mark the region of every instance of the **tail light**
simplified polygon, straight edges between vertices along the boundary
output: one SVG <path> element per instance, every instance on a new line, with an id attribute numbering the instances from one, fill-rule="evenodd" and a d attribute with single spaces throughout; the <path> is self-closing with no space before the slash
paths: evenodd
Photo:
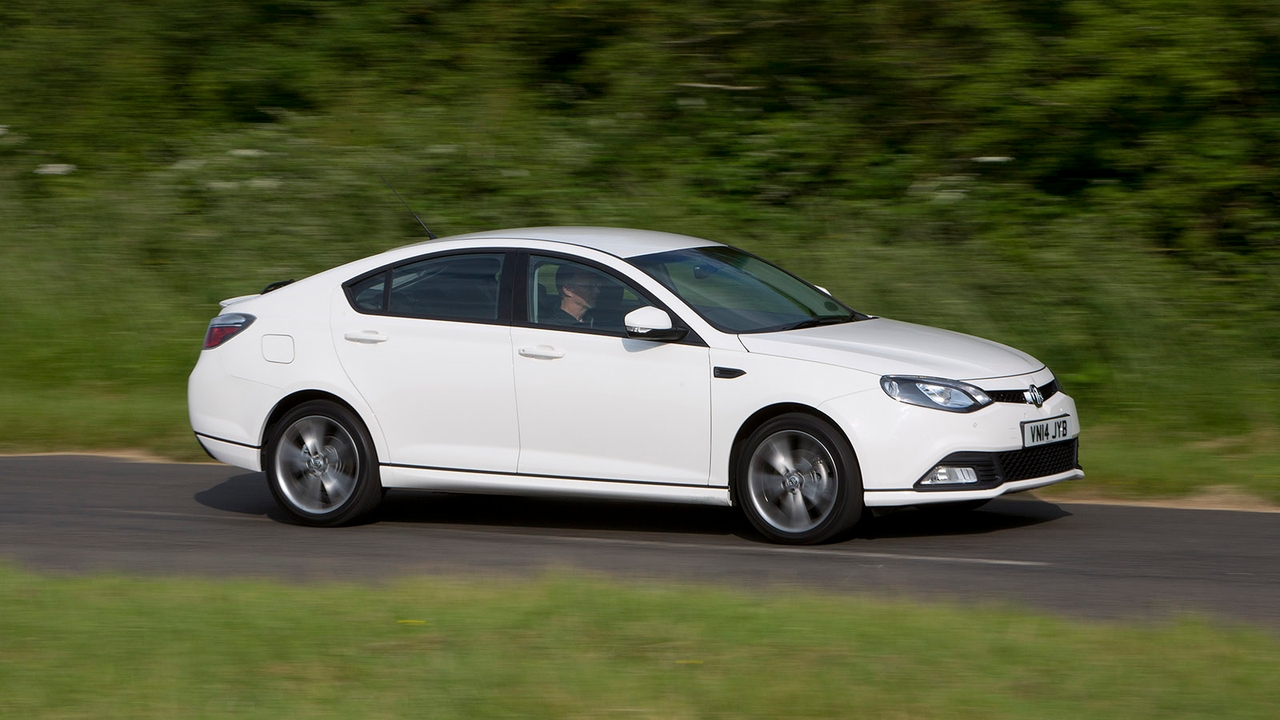
<path id="1" fill-rule="evenodd" d="M 210 323 L 203 344 L 203 349 L 216 348 L 245 329 L 254 322 L 255 316 L 242 313 L 228 313 L 213 318 Z"/>

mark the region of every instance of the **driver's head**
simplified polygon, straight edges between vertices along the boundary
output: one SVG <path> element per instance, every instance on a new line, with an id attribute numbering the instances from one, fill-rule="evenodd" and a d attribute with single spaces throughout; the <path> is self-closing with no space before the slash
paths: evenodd
<path id="1" fill-rule="evenodd" d="M 589 310 L 595 307 L 601 288 L 600 277 L 595 273 L 578 265 L 564 264 L 557 269 L 556 276 L 556 285 L 562 300 L 562 305 L 567 311 L 571 311 L 567 304 L 580 305 L 582 311 Z"/>

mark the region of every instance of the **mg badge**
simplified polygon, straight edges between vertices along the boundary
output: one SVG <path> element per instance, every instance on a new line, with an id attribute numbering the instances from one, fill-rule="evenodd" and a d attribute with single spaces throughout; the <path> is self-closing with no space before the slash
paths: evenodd
<path id="1" fill-rule="evenodd" d="M 1039 388 L 1033 384 L 1024 394 L 1024 396 L 1027 402 L 1033 404 L 1038 408 L 1042 406 L 1044 401 L 1044 398 Z"/>

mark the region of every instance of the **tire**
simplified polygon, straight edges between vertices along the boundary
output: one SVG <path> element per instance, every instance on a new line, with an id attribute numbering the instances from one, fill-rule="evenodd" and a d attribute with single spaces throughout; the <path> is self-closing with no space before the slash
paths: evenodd
<path id="1" fill-rule="evenodd" d="M 291 410 L 274 426 L 264 457 L 264 465 L 270 490 L 279 506 L 292 518 L 301 524 L 313 526 L 335 526 L 354 523 L 365 517 L 377 507 L 383 496 L 376 453 L 365 425 L 353 412 L 335 403 L 321 400 L 307 402 Z"/>
<path id="2" fill-rule="evenodd" d="M 735 497 L 752 526 L 771 541 L 788 544 L 817 544 L 835 539 L 850 531 L 863 514 L 863 489 L 859 466 L 852 448 L 842 434 L 826 421 L 807 414 L 791 413 L 769 420 L 751 434 L 742 446 L 735 468 Z"/>

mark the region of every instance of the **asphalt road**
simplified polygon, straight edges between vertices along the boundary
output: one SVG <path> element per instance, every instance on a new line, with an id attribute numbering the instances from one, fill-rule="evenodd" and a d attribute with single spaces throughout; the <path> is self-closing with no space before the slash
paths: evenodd
<path id="1" fill-rule="evenodd" d="M 553 567 L 629 579 L 661 578 L 759 588 L 801 585 L 832 591 L 943 600 L 991 607 L 1026 606 L 1072 616 L 1158 620 L 1185 612 L 1280 627 L 1280 514 L 1061 504 L 1032 499 L 997 500 L 980 510 L 948 518 L 907 510 L 867 521 L 853 540 L 803 549 L 762 543 L 732 509 L 674 505 L 614 503 L 391 492 L 375 522 L 345 529 L 315 529 L 292 525 L 277 510 L 261 475 L 225 466 L 132 463 L 93 456 L 0 457 L 0 558 L 35 570 L 264 577 L 293 581 L 385 579 L 427 572 L 476 575 L 535 575 Z"/>

